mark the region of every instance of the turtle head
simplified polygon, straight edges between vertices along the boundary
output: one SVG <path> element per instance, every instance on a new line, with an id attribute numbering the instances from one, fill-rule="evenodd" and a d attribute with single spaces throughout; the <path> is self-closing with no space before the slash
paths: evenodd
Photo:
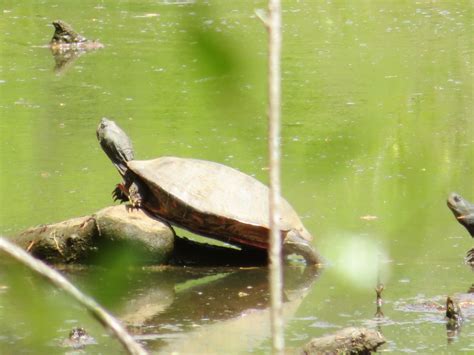
<path id="1" fill-rule="evenodd" d="M 102 118 L 96 130 L 97 138 L 102 148 L 109 158 L 119 171 L 122 176 L 124 176 L 128 169 L 127 162 L 134 159 L 134 153 L 132 144 L 130 139 L 122 129 L 113 121 L 106 118 Z"/>
<path id="2" fill-rule="evenodd" d="M 61 20 L 56 20 L 52 22 L 52 23 L 55 28 L 55 30 L 62 31 L 66 31 L 71 27 L 68 24 Z"/>
<path id="3" fill-rule="evenodd" d="M 67 43 L 67 44 L 83 42 L 86 41 L 86 38 L 82 36 L 75 31 L 73 29 L 70 25 L 65 22 L 61 20 L 56 20 L 52 22 L 55 29 L 55 32 L 51 41 L 51 42 L 55 43 Z"/>
<path id="4" fill-rule="evenodd" d="M 468 230 L 470 234 L 474 237 L 474 205 L 465 199 L 460 195 L 456 193 L 451 193 L 447 200 L 447 204 L 449 208 L 453 213 L 457 220 Z"/>
<path id="5" fill-rule="evenodd" d="M 283 254 L 285 255 L 296 254 L 302 256 L 305 260 L 307 265 L 318 265 L 322 263 L 322 259 L 321 258 L 313 247 L 310 242 L 302 237 L 301 231 L 290 229 L 287 233 L 283 241 Z"/>

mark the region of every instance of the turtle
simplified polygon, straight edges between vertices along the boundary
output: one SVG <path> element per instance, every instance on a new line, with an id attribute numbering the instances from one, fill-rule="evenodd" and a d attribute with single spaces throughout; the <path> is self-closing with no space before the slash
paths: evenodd
<path id="1" fill-rule="evenodd" d="M 96 132 L 100 145 L 117 169 L 123 179 L 123 183 L 117 185 L 113 193 L 114 199 L 124 202 L 129 201 L 134 208 L 142 208 L 149 213 L 174 225 L 188 230 L 196 234 L 220 240 L 243 249 L 265 250 L 269 249 L 269 218 L 268 187 L 256 179 L 238 170 L 216 162 L 187 158 L 165 156 L 150 160 L 135 160 L 132 142 L 125 132 L 112 120 L 102 117 Z M 320 264 L 321 259 L 311 244 L 312 236 L 306 229 L 295 211 L 285 199 L 281 198 L 280 209 L 280 226 L 283 243 L 282 247 L 284 255 L 297 254 L 303 257 L 308 265 Z"/>
<path id="2" fill-rule="evenodd" d="M 68 339 L 63 340 L 61 344 L 63 347 L 67 347 L 75 349 L 84 349 L 88 345 L 97 344 L 96 340 L 90 335 L 88 333 L 84 328 L 80 327 L 74 327 L 69 333 Z"/>
<path id="3" fill-rule="evenodd" d="M 451 210 L 458 221 L 461 224 L 466 228 L 472 237 L 474 237 L 474 204 L 471 203 L 458 194 L 453 192 L 449 196 L 447 200 L 447 204 L 449 209 Z"/>
<path id="4" fill-rule="evenodd" d="M 55 29 L 55 31 L 49 45 L 54 54 L 63 52 L 64 51 L 77 51 L 99 49 L 104 47 L 104 45 L 97 41 L 88 39 L 76 32 L 72 27 L 72 26 L 61 20 L 56 20 L 52 22 Z"/>
<path id="5" fill-rule="evenodd" d="M 474 239 L 474 204 L 471 203 L 458 194 L 453 192 L 448 196 L 447 203 L 448 207 L 453 213 L 458 222 L 464 226 Z M 473 248 L 467 252 L 466 261 L 469 264 L 474 267 L 474 248 Z"/>
<path id="6" fill-rule="evenodd" d="M 465 319 L 469 319 L 474 317 L 474 294 L 470 290 L 466 293 L 458 293 L 451 296 L 437 296 L 428 299 L 421 296 L 417 296 L 411 299 L 403 300 L 396 302 L 395 309 L 405 312 L 416 312 L 430 314 L 444 314 L 444 318 L 446 321 L 446 327 L 448 331 L 454 331 L 459 329 Z M 438 322 L 440 318 L 438 315 L 433 318 L 430 317 L 426 318 Z"/>

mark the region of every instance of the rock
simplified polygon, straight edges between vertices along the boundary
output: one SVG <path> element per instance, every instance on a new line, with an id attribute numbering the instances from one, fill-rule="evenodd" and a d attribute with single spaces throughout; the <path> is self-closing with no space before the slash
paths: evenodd
<path id="1" fill-rule="evenodd" d="M 174 246 L 174 232 L 167 224 L 149 216 L 141 210 L 131 210 L 126 204 L 105 208 L 92 215 L 83 217 L 73 218 L 62 222 L 29 228 L 10 240 L 28 251 L 36 257 L 50 263 L 91 263 L 103 252 L 111 248 L 123 247 L 141 254 L 140 260 L 146 263 L 166 263 L 172 255 Z"/>
<path id="2" fill-rule="evenodd" d="M 380 346 L 386 342 L 382 334 L 375 330 L 363 328 L 348 327 L 338 331 L 336 333 L 313 339 L 302 348 L 301 354 L 309 355 L 310 354 L 338 354 L 342 353 L 359 354 L 369 354 L 374 351 Z"/>
<path id="3" fill-rule="evenodd" d="M 101 237 L 107 241 L 118 242 L 123 242 L 131 245 L 135 245 L 137 249 L 142 249 L 147 254 L 153 255 L 153 259 L 157 262 L 157 255 L 159 261 L 168 260 L 173 251 L 174 245 L 174 232 L 168 224 L 157 219 L 149 215 L 141 209 L 133 209 L 125 205 L 120 205 L 106 208 L 97 212 L 93 217 Z"/>

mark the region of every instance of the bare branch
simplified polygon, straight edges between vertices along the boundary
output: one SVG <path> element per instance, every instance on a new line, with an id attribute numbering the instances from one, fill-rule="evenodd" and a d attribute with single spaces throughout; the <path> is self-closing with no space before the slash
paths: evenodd
<path id="1" fill-rule="evenodd" d="M 256 9 L 255 12 L 256 15 L 261 21 L 268 30 L 269 27 L 269 21 L 268 14 L 265 10 L 261 9 Z"/>
<path id="2" fill-rule="evenodd" d="M 105 327 L 111 330 L 129 353 L 135 355 L 144 355 L 148 353 L 132 338 L 115 318 L 106 311 L 96 302 L 91 298 L 85 295 L 80 291 L 63 276 L 59 273 L 47 265 L 31 256 L 21 248 L 0 237 L 0 249 L 21 263 L 42 276 L 48 281 L 57 287 L 63 290 L 84 306 L 91 314 L 95 318 Z"/>

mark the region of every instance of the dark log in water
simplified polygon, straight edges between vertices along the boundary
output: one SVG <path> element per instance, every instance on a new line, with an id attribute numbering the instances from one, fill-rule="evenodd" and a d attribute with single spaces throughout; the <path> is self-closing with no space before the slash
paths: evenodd
<path id="1" fill-rule="evenodd" d="M 338 331 L 336 333 L 313 339 L 303 347 L 301 354 L 336 354 L 345 353 L 350 354 L 369 354 L 377 350 L 378 347 L 385 343 L 385 339 L 378 331 L 362 328 L 349 327 Z"/>

